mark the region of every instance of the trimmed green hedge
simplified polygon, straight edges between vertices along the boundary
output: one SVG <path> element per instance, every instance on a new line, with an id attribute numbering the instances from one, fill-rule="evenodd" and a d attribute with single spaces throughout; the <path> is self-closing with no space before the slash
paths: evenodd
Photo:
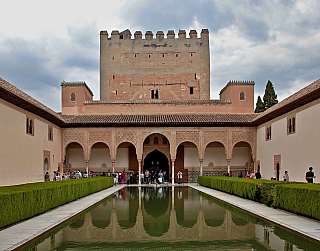
<path id="1" fill-rule="evenodd" d="M 248 199 L 263 203 L 267 205 L 286 210 L 294 213 L 303 215 L 320 220 L 320 184 L 310 184 L 295 182 L 273 181 L 275 180 L 252 179 L 218 176 L 201 176 L 197 179 L 199 184 L 208 187 L 235 195 Z"/>
<path id="2" fill-rule="evenodd" d="M 273 190 L 274 186 L 283 183 L 280 181 L 269 180 L 257 179 L 251 179 L 231 177 L 221 176 L 200 176 L 198 179 L 198 184 L 209 187 L 232 194 L 245 198 L 263 203 L 269 206 L 273 204 Z"/>
<path id="3" fill-rule="evenodd" d="M 320 220 L 320 184 L 291 184 L 289 185 L 279 185 L 275 187 L 275 196 L 273 206 L 279 208 L 293 212 L 299 214 L 311 217 Z"/>
<path id="4" fill-rule="evenodd" d="M 107 188 L 113 186 L 113 177 L 93 177 L 95 178 L 78 179 L 55 182 L 43 182 L 26 184 L 14 186 L 0 187 L 0 228 L 29 218 L 61 205 Z"/>

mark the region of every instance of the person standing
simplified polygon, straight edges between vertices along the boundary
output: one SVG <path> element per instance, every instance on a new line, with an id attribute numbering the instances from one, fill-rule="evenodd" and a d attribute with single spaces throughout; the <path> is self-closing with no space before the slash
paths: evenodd
<path id="1" fill-rule="evenodd" d="M 305 177 L 308 183 L 313 183 L 313 179 L 317 177 L 314 176 L 314 172 L 312 171 L 313 169 L 313 167 L 309 167 L 309 171 L 307 172 Z"/>
<path id="2" fill-rule="evenodd" d="M 289 181 L 289 178 L 288 171 L 285 171 L 284 175 L 283 176 L 283 180 L 285 181 Z"/>
<path id="3" fill-rule="evenodd" d="M 262 178 L 261 174 L 259 170 L 257 170 L 257 172 L 255 174 L 256 179 L 261 179 Z"/>
<path id="4" fill-rule="evenodd" d="M 44 177 L 45 181 L 45 182 L 50 181 L 49 173 L 47 171 Z"/>
<path id="5" fill-rule="evenodd" d="M 178 179 L 178 183 L 181 184 L 182 182 L 182 175 L 183 175 L 181 171 L 179 170 L 178 174 L 177 172 Z"/>

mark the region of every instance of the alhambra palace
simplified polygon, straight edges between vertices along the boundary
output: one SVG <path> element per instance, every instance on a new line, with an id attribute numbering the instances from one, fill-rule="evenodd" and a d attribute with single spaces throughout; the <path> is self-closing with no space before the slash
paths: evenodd
<path id="1" fill-rule="evenodd" d="M 143 37 L 141 31 L 136 31 L 133 36 L 130 31 L 112 31 L 110 35 L 105 31 L 100 31 L 100 100 L 94 100 L 92 91 L 85 82 L 61 82 L 62 104 L 61 113 L 52 110 L 20 90 L 0 77 L 0 111 L 1 123 L 0 138 L 1 142 L 0 151 L 0 186 L 44 181 L 44 175 L 47 171 L 52 178 L 55 170 L 63 172 L 82 170 L 101 174 L 117 171 L 135 172 L 149 170 L 164 170 L 171 176 L 173 182 L 177 182 L 177 173 L 180 169 L 183 174 L 183 182 L 196 182 L 199 175 L 221 175 L 231 170 L 234 177 L 240 172 L 260 170 L 263 179 L 275 178 L 281 181 L 284 171 L 288 171 L 291 180 L 305 182 L 305 173 L 311 165 L 316 175 L 320 172 L 320 80 L 315 81 L 262 113 L 254 113 L 254 80 L 230 80 L 220 92 L 220 100 L 210 100 L 210 75 L 217 73 L 210 71 L 209 30 L 203 29 L 199 35 L 196 30 L 191 30 L 188 36 L 183 29 L 177 34 L 169 29 L 165 37 L 161 30 L 155 34 L 148 30 Z"/>

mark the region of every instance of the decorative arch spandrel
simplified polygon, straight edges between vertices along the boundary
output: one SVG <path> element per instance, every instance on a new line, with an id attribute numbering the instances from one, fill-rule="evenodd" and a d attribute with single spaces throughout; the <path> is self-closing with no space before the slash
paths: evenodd
<path id="1" fill-rule="evenodd" d="M 184 142 L 190 142 L 196 145 L 196 146 L 198 150 L 198 156 L 201 156 L 200 143 L 200 132 L 198 131 L 193 130 L 187 131 L 189 130 L 185 130 L 183 131 L 177 131 L 176 134 L 176 141 L 175 152 L 177 152 L 177 149 L 180 144 Z"/>
<path id="2" fill-rule="evenodd" d="M 90 158 L 91 154 L 91 151 L 94 144 L 99 143 L 103 143 L 109 148 L 110 154 L 111 155 L 112 136 L 112 132 L 110 131 L 89 131 L 88 150 L 88 154 Z"/>
<path id="3" fill-rule="evenodd" d="M 256 154 L 255 148 L 256 144 L 256 138 L 255 140 L 256 135 L 255 131 L 252 129 L 248 130 L 238 131 L 232 131 L 231 135 L 232 135 L 231 139 L 230 150 L 230 156 L 232 156 L 234 147 L 237 143 L 241 142 L 245 142 L 249 144 L 250 145 L 253 157 L 254 159 Z"/>
<path id="4" fill-rule="evenodd" d="M 87 159 L 88 159 L 88 152 L 86 146 L 86 134 L 84 131 L 76 130 L 69 130 L 63 132 L 63 155 L 62 153 L 63 159 L 66 153 L 66 149 L 69 144 L 72 143 L 76 143 L 80 144 L 83 150 L 84 158 Z"/>
<path id="5" fill-rule="evenodd" d="M 204 147 L 203 151 L 205 152 L 206 149 L 209 144 L 213 142 L 217 142 L 222 144 L 224 146 L 226 155 L 227 155 L 228 147 L 228 131 L 226 130 L 222 130 L 218 131 L 204 131 L 203 134 L 203 143 L 204 141 L 203 147 Z"/>

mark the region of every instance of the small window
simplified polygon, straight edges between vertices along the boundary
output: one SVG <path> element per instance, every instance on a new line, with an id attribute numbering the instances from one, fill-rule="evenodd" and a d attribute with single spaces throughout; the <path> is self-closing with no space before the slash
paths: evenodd
<path id="1" fill-rule="evenodd" d="M 151 99 L 158 99 L 159 98 L 159 94 L 158 90 L 151 90 Z"/>
<path id="2" fill-rule="evenodd" d="M 158 137 L 154 137 L 154 145 L 158 145 L 159 143 L 159 138 Z"/>
<path id="3" fill-rule="evenodd" d="M 176 57 L 178 57 L 178 54 L 176 54 Z"/>
<path id="4" fill-rule="evenodd" d="M 243 101 L 245 100 L 245 94 L 246 93 L 242 92 L 240 94 L 240 100 Z"/>
<path id="5" fill-rule="evenodd" d="M 135 54 L 135 57 L 137 57 L 137 54 Z"/>
<path id="6" fill-rule="evenodd" d="M 195 79 L 197 79 L 197 74 L 195 73 L 194 77 L 195 75 Z"/>
<path id="7" fill-rule="evenodd" d="M 150 138 L 148 136 L 145 140 L 145 144 L 149 145 L 150 143 Z"/>
<path id="8" fill-rule="evenodd" d="M 118 94 L 117 89 L 115 93 L 117 95 Z"/>
<path id="9" fill-rule="evenodd" d="M 34 120 L 32 118 L 28 118 L 27 116 L 26 121 L 26 133 L 33 136 L 34 134 Z"/>
<path id="10" fill-rule="evenodd" d="M 70 98 L 71 102 L 75 102 L 76 101 L 76 97 L 75 93 L 72 93 Z"/>
<path id="11" fill-rule="evenodd" d="M 190 87 L 190 94 L 194 94 L 194 87 Z"/>
<path id="12" fill-rule="evenodd" d="M 115 75 L 113 73 L 112 78 L 113 79 L 115 79 Z"/>
<path id="13" fill-rule="evenodd" d="M 113 55 L 112 60 L 114 60 L 114 56 Z"/>
<path id="14" fill-rule="evenodd" d="M 296 123 L 296 121 L 294 120 L 296 120 L 294 116 L 290 117 L 287 120 L 287 134 L 290 134 L 295 133 Z"/>
<path id="15" fill-rule="evenodd" d="M 151 56 L 152 55 L 148 54 L 148 58 L 151 58 Z"/>
<path id="16" fill-rule="evenodd" d="M 168 143 L 168 139 L 165 137 L 163 137 L 163 145 L 167 145 Z"/>
<path id="17" fill-rule="evenodd" d="M 266 140 L 270 140 L 271 138 L 271 126 L 267 126 L 266 129 Z"/>
<path id="18" fill-rule="evenodd" d="M 191 58 L 193 55 L 193 53 L 190 53 Z"/>
<path id="19" fill-rule="evenodd" d="M 53 127 L 52 126 L 48 126 L 48 139 L 49 141 L 53 141 Z"/>

